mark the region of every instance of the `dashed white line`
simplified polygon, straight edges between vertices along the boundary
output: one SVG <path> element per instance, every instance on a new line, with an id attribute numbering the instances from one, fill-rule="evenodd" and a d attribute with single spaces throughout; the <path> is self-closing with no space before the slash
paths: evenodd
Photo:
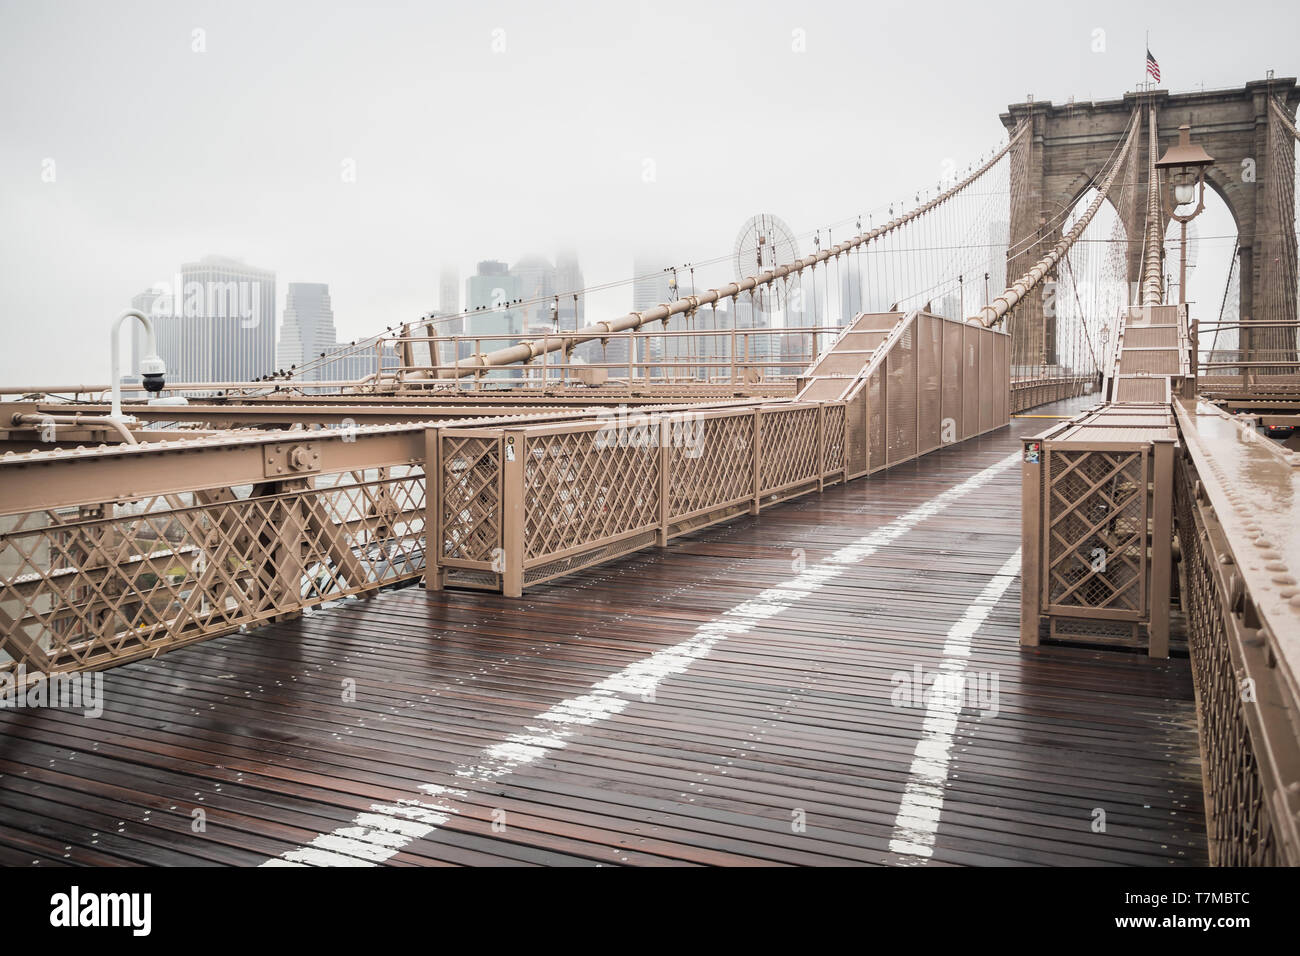
<path id="1" fill-rule="evenodd" d="M 944 789 L 948 781 L 953 740 L 963 701 L 962 687 L 973 636 L 1019 573 L 1021 552 L 1018 548 L 998 571 L 947 634 L 940 668 L 948 686 L 928 695 L 921 736 L 916 745 L 903 798 L 895 822 L 889 849 L 919 864 L 931 858 L 944 802 Z"/>

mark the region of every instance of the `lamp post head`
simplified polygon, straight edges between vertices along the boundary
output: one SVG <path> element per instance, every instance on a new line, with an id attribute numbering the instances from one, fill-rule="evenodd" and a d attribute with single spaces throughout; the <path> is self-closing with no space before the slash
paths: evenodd
<path id="1" fill-rule="evenodd" d="M 1203 189 L 1205 168 L 1213 164 L 1214 160 L 1200 145 L 1192 144 L 1190 140 L 1190 126 L 1185 124 L 1179 127 L 1179 140 L 1177 144 L 1169 148 L 1155 164 L 1156 170 L 1168 170 L 1173 189 L 1175 205 L 1180 206 L 1193 202 L 1196 197 L 1196 187 L 1199 183 Z"/>

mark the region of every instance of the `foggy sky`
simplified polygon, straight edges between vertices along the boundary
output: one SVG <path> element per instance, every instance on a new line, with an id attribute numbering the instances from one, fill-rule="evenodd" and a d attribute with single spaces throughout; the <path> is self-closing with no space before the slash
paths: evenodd
<path id="1" fill-rule="evenodd" d="M 1209 2 L 1060 4 L 707 2 L 597 3 L 77 2 L 0 0 L 0 274 L 5 342 L 0 352 L 0 382 L 8 385 L 107 382 L 107 324 L 137 292 L 206 254 L 231 255 L 278 273 L 277 325 L 288 282 L 328 282 L 341 339 L 372 333 L 437 307 L 439 268 L 452 263 L 464 278 L 478 261 L 576 247 L 588 284 L 629 277 L 638 252 L 664 250 L 681 262 L 728 253 L 740 225 L 755 212 L 775 212 L 801 233 L 889 202 L 937 180 L 948 157 L 963 166 L 1001 141 L 1000 112 L 1032 92 L 1036 99 L 1117 98 L 1142 78 L 1144 30 L 1170 90 L 1240 85 L 1265 74 L 1296 75 L 1300 8 L 1291 2 L 1231 7 Z M 588 321 L 627 311 L 632 293 L 624 287 L 589 300 Z M 1204 236 L 1232 230 L 1230 218 L 1201 221 Z M 1095 29 L 1105 30 L 1105 52 L 1092 53 Z M 806 52 L 792 50 L 794 30 L 804 30 Z M 1231 238 L 1213 285 L 1221 291 Z M 355 163 L 355 183 L 340 176 L 346 161 Z M 1213 251 L 1208 241 L 1200 259 L 1208 275 Z M 41 179 L 53 159 L 54 183 Z M 206 51 L 193 51 L 198 29 Z"/>

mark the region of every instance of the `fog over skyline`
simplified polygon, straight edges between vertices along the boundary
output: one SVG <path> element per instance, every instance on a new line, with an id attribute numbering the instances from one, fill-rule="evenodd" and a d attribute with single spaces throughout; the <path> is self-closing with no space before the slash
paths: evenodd
<path id="1" fill-rule="evenodd" d="M 454 265 L 462 282 L 478 261 L 576 249 L 588 285 L 630 278 L 634 256 L 661 250 L 677 263 L 728 255 L 741 224 L 758 211 L 776 213 L 801 234 L 897 200 L 937 181 L 948 159 L 963 167 L 1003 140 L 999 114 L 1031 92 L 1037 100 L 1116 99 L 1142 79 L 1145 30 L 1169 90 L 1240 86 L 1265 75 L 1296 76 L 1300 7 L 1278 2 L 1232 8 L 1206 2 L 978 5 L 953 3 L 479 3 L 454 7 L 428 3 L 0 2 L 0 284 L 5 310 L 0 382 L 10 384 L 106 383 L 108 323 L 136 293 L 206 255 L 235 256 L 278 276 L 277 325 L 289 282 L 327 282 L 341 340 L 361 337 L 438 307 L 440 268 Z M 1195 282 L 1222 290 L 1231 237 L 1203 248 Z M 631 285 L 591 296 L 586 321 L 622 314 L 631 306 Z M 1206 238 L 1233 231 L 1222 210 L 1197 224 Z"/>

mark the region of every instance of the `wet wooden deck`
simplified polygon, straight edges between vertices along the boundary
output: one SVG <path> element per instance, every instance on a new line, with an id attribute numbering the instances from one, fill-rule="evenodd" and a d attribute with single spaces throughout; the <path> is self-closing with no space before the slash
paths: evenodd
<path id="1" fill-rule="evenodd" d="M 1043 420 L 1019 419 L 1010 428 L 892 470 L 537 589 L 520 599 L 406 588 L 106 672 L 106 710 L 97 720 L 62 710 L 0 711 L 0 863 L 11 865 L 348 863 L 439 864 L 1204 864 L 1206 856 L 1192 690 L 1187 661 L 1060 647 L 1021 651 L 1017 645 L 1018 580 L 997 577 L 1019 546 L 1019 469 L 1009 466 L 967 493 L 946 492 L 1017 451 L 1014 435 L 1043 429 Z M 896 706 L 895 693 L 918 670 L 925 678 L 954 669 L 998 684 L 996 716 L 985 707 Z"/>

